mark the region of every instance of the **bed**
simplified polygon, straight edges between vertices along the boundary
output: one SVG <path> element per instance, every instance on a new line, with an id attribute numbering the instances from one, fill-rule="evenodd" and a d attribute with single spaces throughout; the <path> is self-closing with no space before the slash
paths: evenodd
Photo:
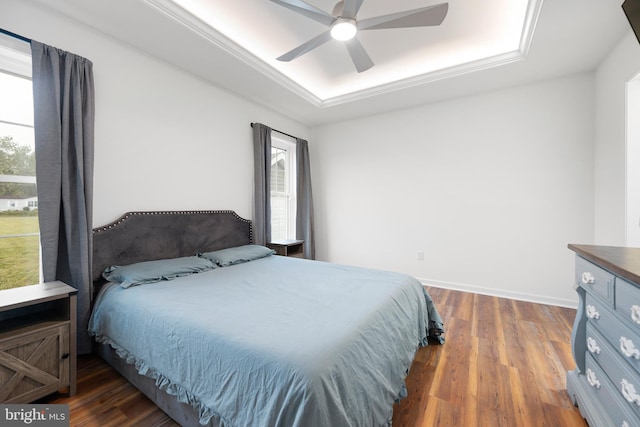
<path id="1" fill-rule="evenodd" d="M 129 212 L 111 224 L 94 229 L 93 280 L 98 291 L 88 329 L 95 340 L 96 352 L 182 426 L 255 427 L 387 426 L 391 423 L 393 403 L 407 394 L 404 382 L 417 348 L 430 342 L 444 343 L 442 321 L 428 293 L 415 278 L 401 274 L 275 255 L 273 250 L 252 243 L 251 222 L 230 211 L 183 211 L 175 212 Z"/>

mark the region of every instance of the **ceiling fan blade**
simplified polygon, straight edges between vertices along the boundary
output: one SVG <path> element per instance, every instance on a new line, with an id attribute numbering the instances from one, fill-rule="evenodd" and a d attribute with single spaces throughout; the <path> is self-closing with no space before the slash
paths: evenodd
<path id="1" fill-rule="evenodd" d="M 355 19 L 356 15 L 360 8 L 364 0 L 344 0 L 342 14 L 341 12 L 341 17 Z"/>
<path id="2" fill-rule="evenodd" d="M 401 28 L 411 27 L 434 26 L 440 25 L 446 16 L 448 11 L 448 2 L 436 5 L 377 17 L 361 20 L 357 22 L 357 26 L 358 30 L 382 29 Z"/>
<path id="3" fill-rule="evenodd" d="M 314 20 L 328 26 L 332 24 L 335 19 L 332 15 L 317 8 L 301 0 L 270 0 L 275 3 Z"/>
<path id="4" fill-rule="evenodd" d="M 362 45 L 356 37 L 345 42 L 347 49 L 356 68 L 359 74 L 360 73 L 367 70 L 375 65 L 370 58 Z"/>
<path id="5" fill-rule="evenodd" d="M 288 62 L 310 51 L 332 39 L 330 31 L 326 31 L 297 47 L 277 58 L 278 61 Z"/>

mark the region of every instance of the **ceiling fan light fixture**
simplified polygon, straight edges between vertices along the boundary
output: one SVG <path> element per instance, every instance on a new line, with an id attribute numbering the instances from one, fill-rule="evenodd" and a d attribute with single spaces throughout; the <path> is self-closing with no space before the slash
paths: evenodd
<path id="1" fill-rule="evenodd" d="M 356 21 L 353 19 L 339 17 L 331 27 L 331 34 L 332 38 L 342 41 L 346 41 L 352 39 L 357 33 Z"/>

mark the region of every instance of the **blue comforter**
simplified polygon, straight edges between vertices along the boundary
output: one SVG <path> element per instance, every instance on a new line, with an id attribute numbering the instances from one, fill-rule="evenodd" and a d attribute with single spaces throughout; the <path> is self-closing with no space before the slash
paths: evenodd
<path id="1" fill-rule="evenodd" d="M 416 279 L 401 274 L 277 256 L 271 256 L 242 264 L 217 269 L 173 280 L 124 289 L 112 284 L 103 288 L 96 302 L 88 330 L 98 341 L 109 344 L 141 373 L 155 379 L 160 388 L 197 408 L 203 425 L 212 420 L 225 427 L 262 426 L 302 427 L 383 426 L 390 420 L 393 402 L 402 396 L 405 378 L 418 346 L 426 344 L 429 331 L 437 335 L 442 332 L 442 321 L 430 298 Z"/>

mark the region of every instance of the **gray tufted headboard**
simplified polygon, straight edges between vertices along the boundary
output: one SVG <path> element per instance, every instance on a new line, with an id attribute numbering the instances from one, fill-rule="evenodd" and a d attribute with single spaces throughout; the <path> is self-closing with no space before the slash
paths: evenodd
<path id="1" fill-rule="evenodd" d="M 93 281 L 100 281 L 102 271 L 107 267 L 113 265 L 125 265 L 137 262 L 194 255 L 199 252 L 210 251 L 252 243 L 252 228 L 251 221 L 240 217 L 233 211 L 166 211 L 128 212 L 112 223 L 93 229 L 93 268 L 92 275 Z"/>

